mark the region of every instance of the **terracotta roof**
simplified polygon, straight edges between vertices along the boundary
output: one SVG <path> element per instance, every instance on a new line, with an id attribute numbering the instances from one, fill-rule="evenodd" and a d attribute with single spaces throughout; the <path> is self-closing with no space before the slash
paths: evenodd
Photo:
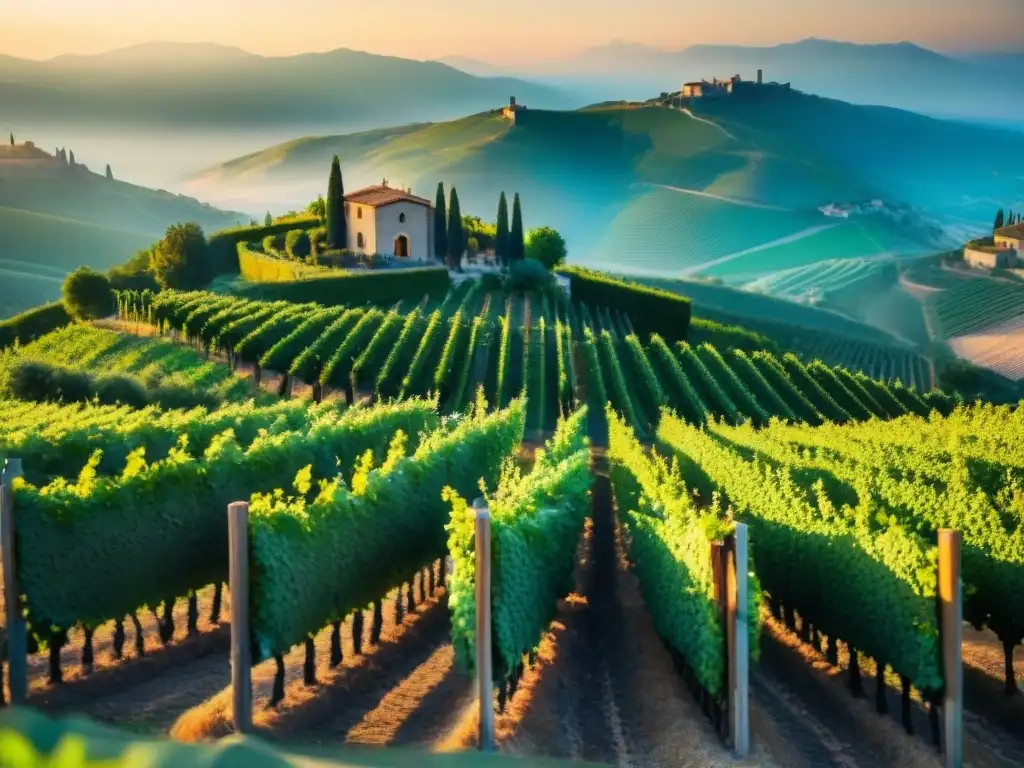
<path id="1" fill-rule="evenodd" d="M 403 190 L 380 185 L 374 185 L 357 190 L 351 193 L 346 194 L 344 198 L 346 202 L 353 202 L 375 207 L 403 201 L 415 203 L 431 207 L 432 203 L 427 199 L 413 195 Z"/>
<path id="2" fill-rule="evenodd" d="M 995 231 L 995 234 L 1005 237 L 1016 239 L 1024 239 L 1024 222 L 1012 225 L 1005 226 Z"/>

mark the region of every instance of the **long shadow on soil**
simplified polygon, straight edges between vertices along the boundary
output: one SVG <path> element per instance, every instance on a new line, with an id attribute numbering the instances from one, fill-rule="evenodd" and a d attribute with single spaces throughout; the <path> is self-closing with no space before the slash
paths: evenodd
<path id="1" fill-rule="evenodd" d="M 139 658 L 127 659 L 122 663 L 95 671 L 92 675 L 75 679 L 73 683 L 52 686 L 32 693 L 29 700 L 30 704 L 49 711 L 60 712 L 70 709 L 88 711 L 92 705 L 106 698 L 121 694 L 126 690 L 148 684 L 171 672 L 190 665 L 214 654 L 223 656 L 224 667 L 228 669 L 228 653 L 230 645 L 230 627 L 226 624 L 186 639 Z"/>
<path id="2" fill-rule="evenodd" d="M 335 680 L 322 686 L 322 694 L 302 705 L 282 713 L 266 737 L 298 742 L 339 744 L 345 741 L 350 730 L 362 721 L 364 717 L 378 706 L 382 698 L 429 658 L 448 635 L 450 625 L 446 597 L 425 610 L 418 621 L 393 642 L 384 642 L 360 665 L 344 672 Z"/>

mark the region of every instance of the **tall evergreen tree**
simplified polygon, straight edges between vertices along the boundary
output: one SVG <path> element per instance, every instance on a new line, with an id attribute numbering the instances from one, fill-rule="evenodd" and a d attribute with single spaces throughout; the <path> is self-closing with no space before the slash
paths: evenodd
<path id="1" fill-rule="evenodd" d="M 448 224 L 446 210 L 446 203 L 443 182 L 439 182 L 437 188 L 434 211 L 434 255 L 437 260 L 446 260 L 448 254 L 447 245 L 447 228 Z"/>
<path id="2" fill-rule="evenodd" d="M 447 245 L 449 266 L 456 269 L 461 268 L 462 256 L 465 246 L 463 225 L 457 192 L 454 185 L 451 190 L 448 213 Z"/>
<path id="3" fill-rule="evenodd" d="M 273 219 L 271 214 L 268 209 L 265 215 L 264 226 L 268 227 L 273 224 Z"/>
<path id="4" fill-rule="evenodd" d="M 75 164 L 75 157 L 73 152 L 72 150 L 69 154 L 68 161 L 69 166 L 74 166 Z"/>
<path id="5" fill-rule="evenodd" d="M 509 223 L 507 201 L 504 191 L 502 191 L 499 198 L 496 225 L 495 248 L 495 254 L 500 264 L 507 265 L 508 261 L 509 235 Z"/>
<path id="6" fill-rule="evenodd" d="M 107 179 L 109 180 L 113 180 L 113 176 L 111 166 L 107 163 L 105 174 Z"/>
<path id="7" fill-rule="evenodd" d="M 519 261 L 525 258 L 525 251 L 524 234 L 519 193 L 515 193 L 513 201 L 512 220 L 509 234 L 508 257 L 510 262 L 514 262 Z"/>
<path id="8" fill-rule="evenodd" d="M 1004 226 L 1004 213 L 1003 209 L 999 209 L 996 216 L 993 229 L 995 230 L 1000 228 Z M 1012 210 L 1011 212 L 1011 218 L 1012 216 Z"/>
<path id="9" fill-rule="evenodd" d="M 347 247 L 347 224 L 344 207 L 344 190 L 339 157 L 334 155 L 331 166 L 326 203 L 327 233 L 328 246 L 332 249 L 343 249 Z"/>
<path id="10" fill-rule="evenodd" d="M 12 132 L 10 135 L 10 145 L 13 146 L 14 146 L 15 142 L 14 137 Z"/>

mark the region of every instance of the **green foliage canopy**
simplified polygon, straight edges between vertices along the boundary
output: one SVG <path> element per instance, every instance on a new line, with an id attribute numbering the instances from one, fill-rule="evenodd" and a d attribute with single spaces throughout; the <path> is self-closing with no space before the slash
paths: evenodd
<path id="1" fill-rule="evenodd" d="M 550 270 L 564 262 L 567 256 L 567 250 L 565 241 L 561 234 L 552 228 L 546 226 L 531 230 L 527 236 L 525 246 L 525 254 L 527 258 L 537 260 Z"/>
<path id="2" fill-rule="evenodd" d="M 109 279 L 104 275 L 84 266 L 78 268 L 65 279 L 62 288 L 62 300 L 68 314 L 75 319 L 86 320 L 105 317 L 113 313 L 116 307 Z"/>

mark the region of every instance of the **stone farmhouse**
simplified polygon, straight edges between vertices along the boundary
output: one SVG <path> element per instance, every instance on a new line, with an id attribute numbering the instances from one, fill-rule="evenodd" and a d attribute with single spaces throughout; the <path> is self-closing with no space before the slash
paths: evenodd
<path id="1" fill-rule="evenodd" d="M 381 184 L 363 188 L 345 195 L 345 211 L 348 224 L 347 249 L 357 254 L 368 255 L 378 254 L 413 260 L 429 260 L 433 247 L 434 211 L 432 201 L 412 194 L 411 189 L 391 188 L 385 178 Z"/>
<path id="2" fill-rule="evenodd" d="M 964 260 L 971 267 L 987 269 L 1012 268 L 1024 261 L 1024 223 L 1003 227 L 994 231 L 992 238 L 984 238 L 968 242 L 964 248 Z"/>

